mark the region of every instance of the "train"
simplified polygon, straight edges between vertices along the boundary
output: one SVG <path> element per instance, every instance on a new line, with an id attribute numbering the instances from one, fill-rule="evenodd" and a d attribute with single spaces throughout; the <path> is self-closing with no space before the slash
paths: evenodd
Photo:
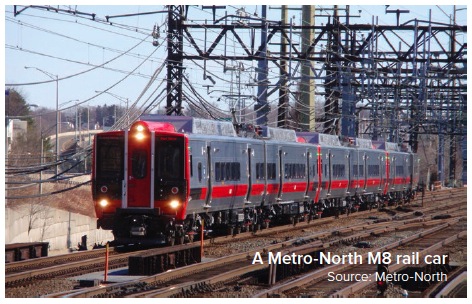
<path id="1" fill-rule="evenodd" d="M 408 203 L 414 196 L 419 182 L 419 160 L 417 155 L 393 143 L 356 138 L 346 138 L 313 132 L 297 132 L 293 130 L 182 116 L 147 114 L 142 116 L 126 130 L 107 131 L 95 135 L 92 150 L 92 193 L 97 219 L 97 228 L 112 230 L 116 244 L 173 244 L 186 242 L 198 232 L 213 233 L 249 229 L 264 229 L 276 223 L 315 219 L 326 214 L 349 212 L 391 204 Z"/>

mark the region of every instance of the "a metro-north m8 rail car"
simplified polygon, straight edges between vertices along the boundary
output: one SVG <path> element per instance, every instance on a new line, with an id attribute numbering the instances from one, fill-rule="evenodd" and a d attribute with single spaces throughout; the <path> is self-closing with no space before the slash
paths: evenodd
<path id="1" fill-rule="evenodd" d="M 325 211 L 349 211 L 363 207 L 367 208 L 387 203 L 408 202 L 413 196 L 419 180 L 418 159 L 414 153 L 400 151 L 396 144 L 356 139 L 348 145 L 343 145 L 337 136 L 264 127 L 254 132 L 238 132 L 246 136 L 238 135 L 232 123 L 179 116 L 144 115 L 127 130 L 105 132 L 95 135 L 93 151 L 92 190 L 99 227 L 112 230 L 117 243 L 171 243 L 175 240 L 182 242 L 185 235 L 198 230 L 203 219 L 207 228 L 214 231 L 231 227 L 246 227 L 250 225 L 265 225 L 269 222 L 320 216 Z"/>

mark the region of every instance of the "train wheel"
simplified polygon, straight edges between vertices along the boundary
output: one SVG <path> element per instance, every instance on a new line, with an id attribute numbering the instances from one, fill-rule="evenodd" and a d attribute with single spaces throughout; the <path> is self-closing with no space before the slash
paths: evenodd
<path id="1" fill-rule="evenodd" d="M 188 237 L 189 243 L 192 243 L 194 240 L 194 233 L 190 233 L 193 232 L 192 230 L 189 234 L 188 232 Z"/>
<path id="2" fill-rule="evenodd" d="M 263 227 L 264 229 L 268 229 L 269 227 L 269 222 L 268 221 L 264 221 Z"/>
<path id="3" fill-rule="evenodd" d="M 184 244 L 185 237 L 184 236 L 180 236 L 178 237 L 177 237 L 175 241 L 176 245 Z"/>

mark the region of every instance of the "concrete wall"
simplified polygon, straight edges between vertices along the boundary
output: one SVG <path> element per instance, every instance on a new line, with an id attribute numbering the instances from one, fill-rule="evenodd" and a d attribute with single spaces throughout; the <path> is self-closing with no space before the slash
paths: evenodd
<path id="1" fill-rule="evenodd" d="M 36 204 L 30 205 L 26 204 L 18 207 L 5 209 L 5 244 L 28 242 L 49 242 L 49 255 L 60 254 L 68 252 L 77 249 L 83 235 L 87 235 L 87 245 L 90 250 L 95 243 L 107 244 L 105 242 L 113 240 L 112 232 L 100 229 L 96 229 L 96 219 L 87 216 Z"/>

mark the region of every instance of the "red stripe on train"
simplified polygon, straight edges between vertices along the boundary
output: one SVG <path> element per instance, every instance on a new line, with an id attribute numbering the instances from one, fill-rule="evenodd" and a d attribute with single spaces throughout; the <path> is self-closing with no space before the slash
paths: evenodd
<path id="1" fill-rule="evenodd" d="M 256 184 L 252 185 L 252 186 L 250 195 L 253 196 L 262 195 L 265 189 L 265 185 L 263 184 Z"/>
<path id="2" fill-rule="evenodd" d="M 307 184 L 305 183 L 307 182 L 285 182 L 283 185 L 282 192 L 285 193 L 304 192 L 305 192 Z"/>
<path id="3" fill-rule="evenodd" d="M 212 192 L 211 197 L 215 199 L 217 198 L 221 198 L 237 196 L 245 196 L 247 192 L 248 188 L 248 186 L 244 184 L 239 184 L 241 185 L 221 185 L 215 186 L 212 188 Z"/>

